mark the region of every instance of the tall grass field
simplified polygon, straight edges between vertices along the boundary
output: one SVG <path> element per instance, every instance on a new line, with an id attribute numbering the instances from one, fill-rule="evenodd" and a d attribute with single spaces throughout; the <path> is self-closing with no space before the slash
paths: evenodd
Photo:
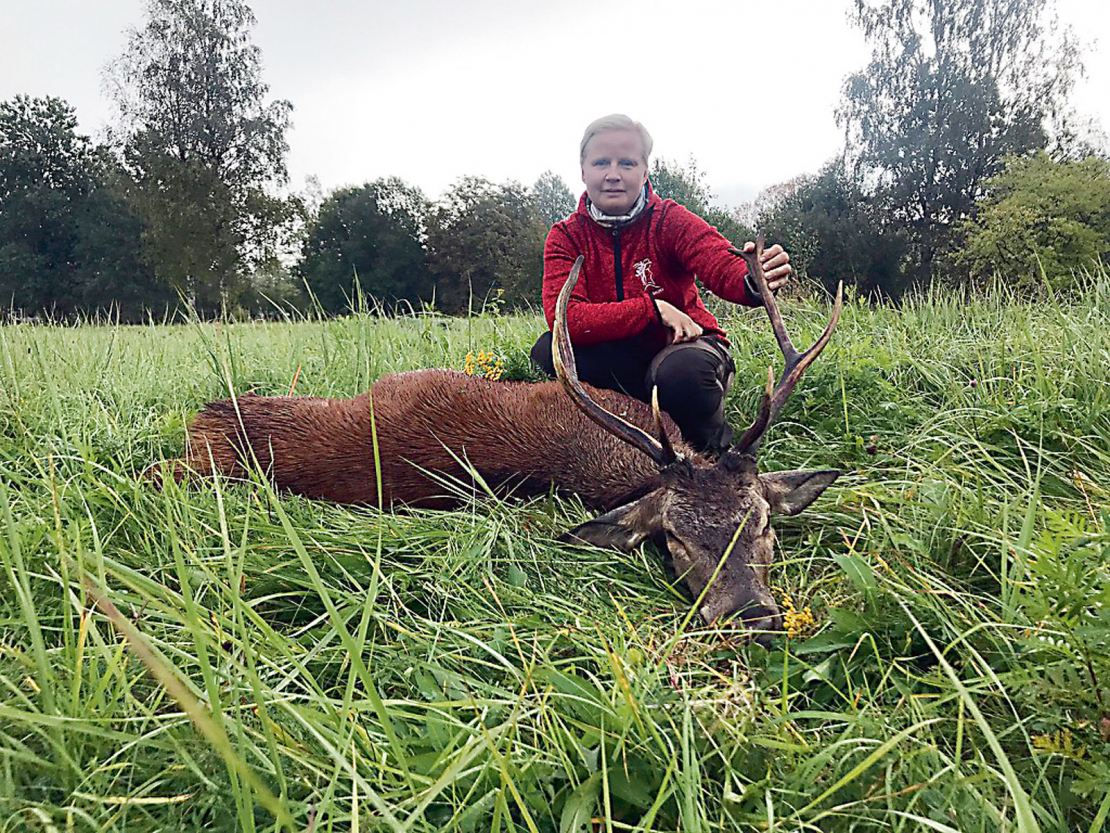
<path id="1" fill-rule="evenodd" d="M 349 318 L 238 324 L 11 326 L 0 327 L 0 831 L 605 831 L 1110 831 L 1110 279 L 1102 274 L 1074 299 L 925 296 L 888 309 L 849 300 L 832 342 L 803 379 L 762 447 L 762 469 L 839 468 L 846 473 L 802 516 L 774 520 L 780 538 L 771 583 L 787 614 L 788 631 L 768 650 L 702 624 L 650 545 L 630 554 L 558 544 L 559 534 L 589 516 L 572 494 L 522 501 L 489 495 L 478 483 L 460 511 L 422 512 L 328 505 L 273 492 L 266 483 L 211 480 L 157 490 L 139 476 L 150 464 L 182 453 L 186 423 L 205 401 L 240 393 L 352 396 L 386 373 L 424 367 L 465 367 L 467 354 L 492 353 L 511 378 L 530 378 L 526 352 L 543 325 L 540 316 Z M 741 429 L 754 417 L 768 365 L 783 362 L 762 310 L 726 310 L 739 374 L 728 404 L 731 422 Z M 809 345 L 829 315 L 824 301 L 782 301 L 794 342 Z"/>

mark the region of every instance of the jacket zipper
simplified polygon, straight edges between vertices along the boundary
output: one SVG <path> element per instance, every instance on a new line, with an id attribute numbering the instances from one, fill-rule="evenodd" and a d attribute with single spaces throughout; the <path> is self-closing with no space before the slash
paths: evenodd
<path id="1" fill-rule="evenodd" d="M 624 301 L 623 279 L 621 261 L 620 229 L 612 229 L 614 260 L 614 270 L 616 285 L 616 296 L 618 301 Z"/>

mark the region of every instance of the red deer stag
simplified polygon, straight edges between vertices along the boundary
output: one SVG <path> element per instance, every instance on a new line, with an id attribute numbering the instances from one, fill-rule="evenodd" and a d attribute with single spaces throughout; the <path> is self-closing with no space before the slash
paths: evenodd
<path id="1" fill-rule="evenodd" d="M 713 462 L 676 440 L 676 425 L 658 409 L 618 393 L 585 387 L 578 379 L 566 325 L 566 310 L 583 261 L 579 257 L 558 300 L 553 351 L 559 382 L 496 382 L 446 370 L 420 370 L 380 378 L 369 392 L 350 399 L 245 396 L 207 404 L 191 424 L 185 458 L 175 463 L 174 476 L 180 479 L 186 471 L 244 478 L 255 461 L 279 489 L 336 502 L 443 508 L 460 502 L 443 483 L 447 478 L 468 479 L 464 461 L 497 491 L 525 496 L 545 493 L 552 487 L 578 494 L 587 505 L 605 513 L 565 534 L 564 539 L 629 550 L 650 537 L 666 544 L 675 570 L 701 604 L 700 613 L 710 623 L 738 614 L 747 627 L 764 632 L 781 629 L 779 610 L 766 583 L 775 540 L 768 516 L 801 512 L 839 476 L 839 471 L 758 473 L 756 457 L 762 437 L 806 369 L 826 345 L 839 317 L 843 296 L 839 293 L 828 325 L 813 346 L 802 354 L 793 347 L 761 267 L 762 238 L 754 252 L 741 253 L 758 285 L 787 366 L 775 387 L 771 370 L 759 414 L 737 444 Z M 377 494 L 371 433 L 372 418 L 378 442 L 382 495 Z"/>

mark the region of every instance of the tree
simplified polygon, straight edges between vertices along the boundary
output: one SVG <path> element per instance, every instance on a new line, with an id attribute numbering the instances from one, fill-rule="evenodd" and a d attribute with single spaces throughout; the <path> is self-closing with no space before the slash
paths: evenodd
<path id="1" fill-rule="evenodd" d="M 696 214 L 703 215 L 709 208 L 714 196 L 705 180 L 707 175 L 699 169 L 695 160 L 692 156 L 685 167 L 675 162 L 657 157 L 651 161 L 649 176 L 653 189 L 662 199 L 671 199 L 681 204 Z"/>
<path id="2" fill-rule="evenodd" d="M 514 181 L 498 186 L 480 177 L 465 177 L 434 206 L 429 219 L 427 243 L 438 305 L 447 312 L 458 313 L 480 307 L 498 291 L 502 301 L 514 307 L 538 303 L 542 279 L 542 250 L 548 227 L 538 212 L 529 190 Z"/>
<path id="3" fill-rule="evenodd" d="M 561 221 L 574 212 L 577 206 L 577 200 L 569 187 L 559 175 L 551 171 L 545 171 L 537 180 L 531 190 L 536 211 L 549 228 L 555 223 Z"/>
<path id="4" fill-rule="evenodd" d="M 763 212 L 758 219 L 769 239 L 780 243 L 790 252 L 792 264 L 799 275 L 816 279 L 832 294 L 839 283 L 857 287 L 865 295 L 878 298 L 899 298 L 906 288 L 906 278 L 901 269 L 906 250 L 905 235 L 899 225 L 885 222 L 885 215 L 845 169 L 840 159 L 826 165 L 818 175 L 792 180 L 788 188 L 776 187 L 774 195 L 762 198 Z"/>
<path id="5" fill-rule="evenodd" d="M 283 230 L 295 214 L 296 204 L 274 196 L 273 188 L 286 182 L 286 134 L 291 106 L 287 101 L 264 102 L 269 89 L 261 79 L 260 52 L 249 40 L 255 18 L 243 0 L 147 0 L 145 28 L 131 31 L 127 50 L 110 68 L 123 129 L 123 156 L 134 183 L 131 198 L 145 222 L 148 253 L 158 272 L 206 313 L 228 308 L 244 290 L 250 271 L 271 261 Z"/>
<path id="6" fill-rule="evenodd" d="M 737 245 L 742 245 L 747 240 L 753 239 L 752 231 L 726 210 L 712 204 L 715 197 L 705 180 L 706 174 L 699 170 L 696 162 L 692 156 L 685 167 L 658 157 L 652 161 L 649 176 L 652 187 L 656 194 L 665 199 L 672 199 L 700 216 L 716 228 L 727 238 Z"/>
<path id="7" fill-rule="evenodd" d="M 395 178 L 377 180 L 361 187 L 340 189 L 324 200 L 304 242 L 303 256 L 297 270 L 324 309 L 330 312 L 341 312 L 349 306 L 356 277 L 362 291 L 381 301 L 403 300 L 415 305 L 432 298 L 432 282 L 422 241 L 428 206 L 422 191 Z"/>
<path id="8" fill-rule="evenodd" d="M 1073 285 L 1077 272 L 1110 262 L 1110 160 L 1092 156 L 1077 162 L 1055 162 L 1044 151 L 1030 157 L 1011 157 L 1004 171 L 985 182 L 986 195 L 980 202 L 976 218 L 966 223 L 967 243 L 957 257 L 958 262 L 969 267 L 975 281 L 997 276 L 1027 291 L 1038 290 L 1046 279 L 1052 288 L 1067 288 Z"/>
<path id="9" fill-rule="evenodd" d="M 1076 143 L 1066 101 L 1081 66 L 1074 37 L 1050 19 L 1051 0 L 855 0 L 852 16 L 874 48 L 869 66 L 846 81 L 837 120 L 846 132 L 848 153 L 859 179 L 876 193 L 893 219 L 907 227 L 913 258 L 926 278 L 934 272 L 934 258 L 951 240 L 951 230 L 971 213 L 985 179 L 1001 170 L 1005 156 L 1046 147 L 1062 152 Z"/>
<path id="10" fill-rule="evenodd" d="M 114 186 L 119 177 L 110 155 L 76 132 L 77 121 L 74 109 L 60 99 L 19 97 L 0 104 L 0 303 L 31 312 L 43 311 L 63 316 L 112 308 L 125 320 L 141 319 L 144 309 L 169 304 L 174 298 L 141 260 L 141 226 Z"/>

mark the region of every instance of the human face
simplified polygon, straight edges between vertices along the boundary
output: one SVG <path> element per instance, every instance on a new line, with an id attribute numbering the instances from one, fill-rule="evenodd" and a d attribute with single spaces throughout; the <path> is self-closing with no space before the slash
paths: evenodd
<path id="1" fill-rule="evenodd" d="M 584 159 L 582 163 L 582 180 L 592 203 L 606 215 L 621 215 L 627 213 L 635 203 L 647 179 L 647 166 L 641 138 L 636 131 L 622 129 L 602 132 L 592 136 L 586 146 Z"/>

